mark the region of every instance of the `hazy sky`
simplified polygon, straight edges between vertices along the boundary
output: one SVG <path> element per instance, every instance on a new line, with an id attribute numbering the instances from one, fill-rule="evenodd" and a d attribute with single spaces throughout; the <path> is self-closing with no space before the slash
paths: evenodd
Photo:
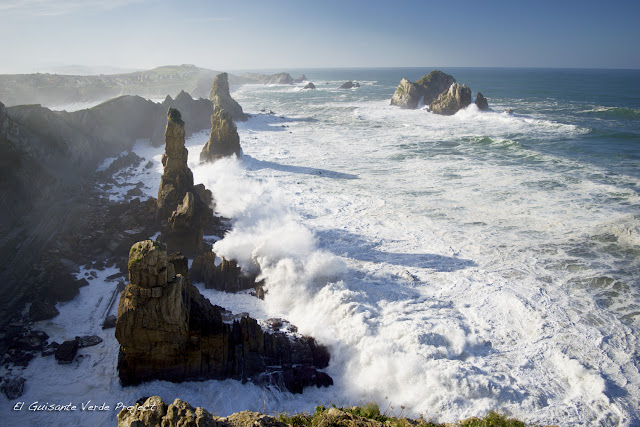
<path id="1" fill-rule="evenodd" d="M 107 68 L 146 69 L 162 65 L 187 63 L 218 70 L 315 68 L 320 67 L 466 66 L 640 68 L 640 1 L 604 0 L 565 0 L 379 1 L 340 0 L 306 1 L 262 0 L 258 1 L 132 0 L 0 0 L 0 29 L 3 47 L 0 51 L 0 73 L 50 71 L 65 65 L 84 65 L 112 71 Z"/>

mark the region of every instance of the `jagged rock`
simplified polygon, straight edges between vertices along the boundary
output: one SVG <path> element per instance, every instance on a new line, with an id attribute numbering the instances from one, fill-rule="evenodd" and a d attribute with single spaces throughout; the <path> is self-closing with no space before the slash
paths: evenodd
<path id="1" fill-rule="evenodd" d="M 353 82 L 351 81 L 347 81 L 338 88 L 343 89 L 350 89 L 355 87 L 359 87 L 359 83 L 358 86 L 355 86 Z"/>
<path id="2" fill-rule="evenodd" d="M 76 339 L 66 341 L 59 345 L 59 346 L 55 352 L 54 355 L 59 364 L 68 364 L 72 362 L 76 355 L 79 348 L 79 343 Z"/>
<path id="3" fill-rule="evenodd" d="M 230 114 L 216 106 L 211 117 L 211 127 L 210 136 L 200 155 L 200 160 L 204 162 L 209 161 L 213 161 L 222 157 L 233 156 L 241 157 L 242 153 L 239 136 L 235 125 Z"/>
<path id="4" fill-rule="evenodd" d="M 161 221 L 162 238 L 173 250 L 177 249 L 189 256 L 195 256 L 203 251 L 203 229 L 214 221 L 212 209 L 208 205 L 211 200 L 211 194 L 202 186 L 193 186 L 193 175 L 187 164 L 188 156 L 188 151 L 185 147 L 184 130 L 184 125 L 179 111 L 170 108 L 167 114 L 166 147 L 162 160 L 164 168 L 158 195 L 158 215 Z M 201 196 L 207 199 L 202 200 Z"/>
<path id="5" fill-rule="evenodd" d="M 489 109 L 488 102 L 486 98 L 481 94 L 483 93 L 478 92 L 476 98 L 475 103 L 479 110 L 484 111 L 490 110 Z"/>
<path id="6" fill-rule="evenodd" d="M 437 100 L 431 103 L 430 106 L 431 111 L 437 114 L 444 115 L 451 115 L 468 106 L 471 102 L 471 90 L 465 85 L 461 85 L 457 83 L 453 83 L 450 87 L 448 91 L 442 93 Z"/>
<path id="7" fill-rule="evenodd" d="M 157 379 L 175 381 L 234 378 L 277 386 L 295 392 L 301 392 L 306 385 L 324 386 L 332 384 L 331 377 L 317 370 L 328 365 L 328 351 L 309 337 L 288 336 L 281 332 L 272 334 L 264 332 L 255 319 L 244 317 L 230 325 L 222 321 L 222 308 L 214 306 L 181 274 L 165 280 L 167 272 L 171 273 L 176 270 L 167 260 L 165 245 L 148 241 L 136 243 L 130 252 L 130 266 L 145 266 L 144 271 L 158 271 L 158 278 L 152 280 L 141 274 L 129 272 L 132 279 L 145 278 L 143 286 L 132 281 L 121 294 L 115 334 L 121 346 L 118 362 L 120 380 L 124 386 Z M 133 249 L 137 246 L 154 249 L 145 252 Z M 149 288 L 148 283 L 159 284 Z"/>
<path id="8" fill-rule="evenodd" d="M 41 331 L 28 331 L 20 336 L 15 338 L 11 344 L 12 349 L 28 351 L 41 351 L 49 337 L 45 332 Z"/>
<path id="9" fill-rule="evenodd" d="M 39 321 L 51 319 L 59 314 L 59 312 L 55 306 L 55 305 L 49 302 L 36 300 L 31 305 L 29 309 L 29 316 L 32 321 Z"/>
<path id="10" fill-rule="evenodd" d="M 219 73 L 214 79 L 209 99 L 213 102 L 213 106 L 225 111 L 235 120 L 245 121 L 247 118 L 241 107 L 230 95 L 228 77 L 228 73 Z"/>
<path id="11" fill-rule="evenodd" d="M 316 86 L 311 82 L 310 82 L 306 84 L 303 89 L 316 89 Z"/>
<path id="12" fill-rule="evenodd" d="M 448 89 L 455 81 L 454 77 L 438 70 L 432 70 L 429 74 L 424 76 L 419 80 L 412 84 L 408 79 L 403 78 L 397 88 L 391 100 L 391 105 L 395 105 L 402 108 L 411 109 L 417 108 L 421 99 L 424 99 L 424 104 L 428 105 L 438 98 L 440 94 Z"/>
<path id="13" fill-rule="evenodd" d="M 189 274 L 188 259 L 183 255 L 179 252 L 175 252 L 168 256 L 168 263 L 173 265 L 173 270 L 174 268 L 175 275 L 179 274 L 189 279 Z"/>
<path id="14" fill-rule="evenodd" d="M 94 335 L 90 336 L 88 335 L 86 336 L 76 336 L 75 339 L 78 342 L 79 348 L 84 348 L 94 346 L 100 344 L 104 340 L 98 336 Z"/>
<path id="15" fill-rule="evenodd" d="M 295 83 L 300 83 L 304 81 L 306 81 L 309 79 L 306 77 L 307 76 L 303 74 L 301 75 L 295 79 L 294 80 Z"/>
<path id="16" fill-rule="evenodd" d="M 55 354 L 55 352 L 58 348 L 60 344 L 54 341 L 53 342 L 44 347 L 41 352 L 42 357 L 47 357 Z"/>
<path id="17" fill-rule="evenodd" d="M 130 249 L 128 266 L 129 274 L 129 281 L 140 287 L 148 289 L 165 285 L 168 281 L 167 274 L 167 254 L 162 244 L 149 240 L 135 243 Z"/>
<path id="18" fill-rule="evenodd" d="M 255 278 L 243 274 L 240 268 L 235 261 L 230 261 L 223 258 L 218 266 L 215 262 L 216 258 L 215 253 L 209 251 L 195 258 L 191 270 L 191 277 L 194 282 L 204 282 L 206 289 L 214 289 L 227 292 L 237 292 L 243 290 L 255 288 Z"/>
<path id="19" fill-rule="evenodd" d="M 16 377 L 12 378 L 5 378 L 3 383 L 1 387 L 3 392 L 9 400 L 14 400 L 22 396 L 24 390 L 24 386 L 26 379 L 22 377 Z"/>
<path id="20" fill-rule="evenodd" d="M 185 134 L 188 136 L 207 128 L 209 124 L 214 105 L 211 100 L 202 98 L 196 99 L 192 98 L 190 94 L 182 90 L 173 100 L 169 95 L 162 104 L 161 108 L 165 111 L 169 108 L 174 108 L 180 112 L 185 122 Z M 164 125 L 157 128 L 159 132 L 154 139 L 159 141 L 162 145 Z"/>

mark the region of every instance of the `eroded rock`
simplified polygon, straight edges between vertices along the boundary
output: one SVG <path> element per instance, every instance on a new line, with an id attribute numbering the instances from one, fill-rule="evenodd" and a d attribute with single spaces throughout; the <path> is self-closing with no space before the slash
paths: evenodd
<path id="1" fill-rule="evenodd" d="M 228 75 L 227 73 L 219 73 L 214 79 L 209 99 L 213 102 L 213 106 L 225 111 L 235 120 L 246 121 L 247 117 L 243 111 L 241 106 L 231 97 L 229 88 Z"/>
<path id="2" fill-rule="evenodd" d="M 391 105 L 395 105 L 407 109 L 414 109 L 418 107 L 421 99 L 423 99 L 424 105 L 428 105 L 437 99 L 440 94 L 448 89 L 456 80 L 450 75 L 437 70 L 432 70 L 428 75 L 424 75 L 421 79 L 413 83 L 407 79 L 403 78 L 397 88 L 391 100 Z"/>
<path id="3" fill-rule="evenodd" d="M 240 139 L 235 125 L 230 114 L 216 106 L 211 117 L 211 127 L 210 136 L 200 155 L 200 161 L 213 161 L 223 157 L 234 156 L 241 157 L 242 151 L 240 144 Z"/>
<path id="4" fill-rule="evenodd" d="M 446 92 L 443 92 L 435 101 L 430 104 L 430 108 L 433 113 L 444 115 L 452 115 L 471 104 L 471 89 L 465 85 L 461 85 L 457 83 L 453 83 Z"/>

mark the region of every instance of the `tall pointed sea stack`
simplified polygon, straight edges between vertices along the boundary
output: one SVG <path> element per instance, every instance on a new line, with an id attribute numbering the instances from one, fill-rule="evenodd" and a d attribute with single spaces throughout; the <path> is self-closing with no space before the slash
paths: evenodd
<path id="1" fill-rule="evenodd" d="M 129 284 L 120 295 L 115 335 L 121 346 L 118 361 L 118 373 L 123 386 L 159 379 L 176 382 L 198 380 L 231 378 L 276 386 L 300 394 L 305 386 L 328 386 L 334 383 L 329 375 L 317 370 L 328 366 L 330 356 L 326 348 L 310 337 L 287 334 L 277 331 L 265 332 L 254 318 L 244 316 L 228 324 L 223 321 L 221 307 L 213 306 L 189 281 L 187 277 L 176 273 L 187 261 L 182 257 L 168 257 L 164 244 L 147 240 L 134 244 L 129 253 Z"/>
<path id="2" fill-rule="evenodd" d="M 227 73 L 221 73 L 215 76 L 209 99 L 213 102 L 214 106 L 225 111 L 230 114 L 233 120 L 247 121 L 247 117 L 243 111 L 241 106 L 230 96 L 230 93 Z"/>
<path id="3" fill-rule="evenodd" d="M 210 137 L 203 149 L 200 155 L 200 161 L 212 161 L 220 158 L 235 155 L 239 158 L 242 153 L 239 136 L 237 132 L 237 128 L 233 122 L 232 117 L 226 111 L 215 106 L 213 114 L 211 117 L 211 126 Z"/>
<path id="4" fill-rule="evenodd" d="M 162 160 L 164 169 L 158 194 L 158 207 L 162 230 L 162 240 L 168 244 L 172 251 L 178 250 L 191 257 L 203 252 L 203 228 L 213 221 L 213 211 L 209 206 L 212 199 L 211 192 L 205 189 L 203 185 L 194 186 L 193 175 L 187 164 L 188 156 L 188 151 L 185 146 L 185 138 L 184 123 L 178 110 L 170 107 L 167 114 L 167 125 L 165 133 L 166 148 Z"/>

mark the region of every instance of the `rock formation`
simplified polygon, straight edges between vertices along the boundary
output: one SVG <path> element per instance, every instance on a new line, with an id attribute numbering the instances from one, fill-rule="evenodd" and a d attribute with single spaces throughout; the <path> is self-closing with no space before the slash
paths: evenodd
<path id="1" fill-rule="evenodd" d="M 356 88 L 360 87 L 360 84 L 356 82 L 357 83 L 353 83 L 352 81 L 347 81 L 338 88 L 343 89 L 347 89 Z"/>
<path id="2" fill-rule="evenodd" d="M 241 76 L 251 82 L 265 84 L 293 84 L 294 80 L 291 75 L 285 72 L 269 75 L 254 73 L 246 73 Z"/>
<path id="3" fill-rule="evenodd" d="M 165 134 L 166 146 L 162 161 L 164 168 L 158 194 L 158 215 L 161 222 L 162 238 L 171 248 L 179 250 L 190 256 L 195 256 L 203 251 L 203 230 L 207 223 L 213 222 L 213 212 L 209 205 L 211 198 L 211 193 L 202 186 L 194 186 L 192 173 L 187 164 L 188 152 L 185 146 L 185 138 L 184 123 L 178 110 L 170 108 L 167 114 L 167 122 Z"/>
<path id="4" fill-rule="evenodd" d="M 234 156 L 241 157 L 242 153 L 239 136 L 235 125 L 231 116 L 226 111 L 221 109 L 216 106 L 211 117 L 211 127 L 210 136 L 200 155 L 200 161 L 213 161 L 223 157 Z"/>
<path id="5" fill-rule="evenodd" d="M 237 292 L 243 290 L 256 288 L 255 277 L 248 276 L 242 272 L 235 261 L 229 261 L 223 258 L 217 266 L 216 263 L 216 254 L 210 251 L 208 251 L 201 255 L 195 258 L 192 264 L 190 275 L 192 282 L 203 282 L 208 289 L 214 289 L 227 292 Z"/>
<path id="6" fill-rule="evenodd" d="M 482 94 L 483 93 L 478 92 L 476 98 L 475 103 L 479 109 L 479 110 L 484 111 L 490 110 L 489 109 L 489 108 L 487 100 Z"/>
<path id="7" fill-rule="evenodd" d="M 391 105 L 395 105 L 407 109 L 416 109 L 421 99 L 424 98 L 424 104 L 428 105 L 437 99 L 440 94 L 448 89 L 456 81 L 452 76 L 437 70 L 433 70 L 429 74 L 424 76 L 419 80 L 412 84 L 408 79 L 403 78 L 397 88 L 391 100 Z"/>
<path id="8" fill-rule="evenodd" d="M 465 85 L 461 85 L 457 83 L 453 83 L 446 92 L 444 92 L 434 101 L 430 104 L 430 108 L 433 113 L 444 115 L 451 115 L 468 106 L 471 102 L 471 89 Z"/>
<path id="9" fill-rule="evenodd" d="M 307 76 L 303 74 L 301 75 L 295 79 L 294 80 L 295 83 L 300 83 L 304 81 L 306 81 L 309 79 L 306 77 Z"/>
<path id="10" fill-rule="evenodd" d="M 235 120 L 245 121 L 247 118 L 241 107 L 230 95 L 228 77 L 228 73 L 219 73 L 214 79 L 213 84 L 209 98 L 213 103 L 213 106 L 226 111 Z"/>
<path id="11" fill-rule="evenodd" d="M 303 89 L 316 89 L 316 87 L 312 82 L 308 82 L 310 83 L 307 83 L 307 85 L 305 85 Z"/>
<path id="12" fill-rule="evenodd" d="M 148 240 L 136 243 L 129 252 L 129 283 L 120 296 L 115 335 L 121 346 L 118 361 L 119 378 L 124 386 L 157 379 L 178 382 L 182 381 L 231 378 L 276 386 L 298 394 L 307 386 L 328 386 L 334 382 L 328 375 L 317 370 L 328 366 L 329 356 L 326 348 L 317 344 L 313 338 L 276 332 L 264 332 L 255 319 L 246 316 L 229 324 L 222 320 L 223 309 L 212 305 L 183 275 L 175 273 L 177 265 L 168 261 L 166 247 L 161 243 Z"/>

